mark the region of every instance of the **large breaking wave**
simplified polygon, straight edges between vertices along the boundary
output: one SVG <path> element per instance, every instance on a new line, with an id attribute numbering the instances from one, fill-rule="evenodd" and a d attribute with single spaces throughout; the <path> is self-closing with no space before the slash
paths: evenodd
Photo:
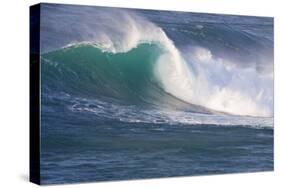
<path id="1" fill-rule="evenodd" d="M 45 21 L 42 37 L 42 74 L 44 82 L 43 86 L 44 92 L 64 92 L 79 97 L 93 99 L 101 97 L 112 101 L 116 100 L 123 104 L 144 106 L 149 105 L 183 110 L 192 112 L 217 114 L 224 113 L 237 115 L 269 117 L 273 115 L 273 88 L 272 84 L 273 76 L 272 71 L 261 73 L 256 71 L 255 67 L 247 67 L 235 66 L 235 62 L 222 58 L 215 57 L 208 48 L 197 45 L 190 46 L 184 49 L 179 49 L 167 35 L 162 28 L 147 20 L 129 11 L 121 10 L 110 10 L 110 14 L 102 9 L 88 9 L 84 7 L 83 12 L 73 9 L 70 17 L 64 17 L 68 14 L 59 7 L 48 10 L 53 13 L 46 14 Z M 65 14 L 58 25 L 56 18 L 61 12 Z M 66 37 L 62 37 L 65 33 L 66 24 L 68 29 Z M 52 33 L 47 35 L 43 32 Z M 199 25 L 199 29 L 204 29 Z"/>

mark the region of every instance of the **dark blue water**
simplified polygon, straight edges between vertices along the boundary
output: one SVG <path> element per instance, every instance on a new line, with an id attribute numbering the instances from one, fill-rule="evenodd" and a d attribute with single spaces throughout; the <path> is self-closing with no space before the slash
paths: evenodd
<path id="1" fill-rule="evenodd" d="M 64 183 L 94 181 L 135 179 L 195 175 L 266 171 L 273 170 L 273 129 L 256 129 L 238 126 L 232 127 L 225 127 L 210 125 L 170 125 L 163 123 L 156 124 L 148 123 L 127 123 L 109 120 L 96 117 L 89 113 L 74 113 L 62 107 L 53 112 L 44 113 L 41 130 L 42 134 L 41 167 L 42 177 L 43 183 Z"/>
<path id="2" fill-rule="evenodd" d="M 45 184 L 138 179 L 198 175 L 267 171 L 273 171 L 273 18 L 230 16 L 173 12 L 114 9 L 92 7 L 42 4 L 41 35 L 41 182 Z"/>

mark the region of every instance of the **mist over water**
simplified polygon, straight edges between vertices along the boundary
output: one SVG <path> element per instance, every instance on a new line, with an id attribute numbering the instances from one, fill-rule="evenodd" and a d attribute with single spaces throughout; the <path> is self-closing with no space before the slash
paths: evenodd
<path id="1" fill-rule="evenodd" d="M 269 117 L 273 116 L 273 60 L 268 49 L 272 49 L 272 39 L 268 39 L 268 36 L 262 36 L 256 28 L 255 20 L 259 19 L 263 27 L 269 27 L 270 18 L 249 18 L 248 22 L 251 27 L 244 27 L 245 23 L 241 24 L 235 16 L 230 17 L 226 25 L 211 17 L 206 20 L 206 24 L 203 25 L 194 21 L 189 24 L 188 20 L 182 20 L 192 29 L 179 26 L 170 26 L 169 20 L 167 20 L 166 28 L 161 28 L 161 24 L 154 23 L 148 20 L 154 20 L 152 15 L 142 16 L 142 12 L 117 9 L 111 10 L 109 14 L 106 8 L 97 9 L 90 7 L 83 7 L 83 12 L 79 6 L 67 9 L 63 6 L 52 8 L 47 7 L 42 11 L 43 17 L 42 36 L 42 52 L 44 53 L 60 49 L 65 49 L 69 47 L 76 48 L 81 51 L 81 45 L 89 45 L 99 49 L 104 53 L 115 54 L 121 54 L 125 53 L 129 55 L 134 48 L 140 48 L 140 44 L 152 44 L 158 46 L 159 52 L 153 54 L 155 63 L 143 60 L 142 64 L 149 63 L 155 84 L 165 92 L 187 103 L 215 111 L 238 115 Z M 144 57 L 141 53 L 135 59 L 140 60 Z M 179 37 L 185 44 L 178 44 Z M 169 35 L 171 30 L 176 32 Z M 54 18 L 61 17 L 60 21 Z M 215 22 L 218 27 L 213 27 Z M 95 57 L 91 57 L 93 62 Z M 123 79 L 131 79 L 127 77 Z"/>

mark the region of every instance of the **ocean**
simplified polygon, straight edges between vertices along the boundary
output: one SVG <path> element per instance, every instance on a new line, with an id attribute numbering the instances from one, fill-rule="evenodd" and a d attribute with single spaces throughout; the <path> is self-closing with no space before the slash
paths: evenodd
<path id="1" fill-rule="evenodd" d="M 41 47 L 40 65 L 41 83 L 41 152 L 40 156 L 41 182 L 47 184 L 121 180 L 234 173 L 268 171 L 273 171 L 273 101 L 273 18 L 161 11 L 50 4 L 42 4 L 41 9 L 40 41 Z"/>

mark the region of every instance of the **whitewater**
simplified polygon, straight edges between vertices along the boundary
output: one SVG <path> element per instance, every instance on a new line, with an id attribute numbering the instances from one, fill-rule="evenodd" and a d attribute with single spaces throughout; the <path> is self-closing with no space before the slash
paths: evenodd
<path id="1" fill-rule="evenodd" d="M 173 96 L 190 104 L 195 105 L 219 112 L 236 115 L 248 116 L 273 117 L 273 78 L 272 63 L 269 58 L 263 57 L 268 65 L 264 68 L 267 72 L 257 71 L 258 62 L 253 59 L 246 59 L 253 62 L 234 62 L 230 59 L 214 56 L 208 48 L 197 45 L 188 45 L 182 50 L 178 49 L 162 28 L 130 11 L 126 11 L 114 10 L 109 14 L 99 10 L 94 12 L 87 10 L 82 13 L 76 13 L 80 15 L 73 20 L 76 24 L 68 23 L 71 28 L 68 28 L 70 36 L 62 39 L 61 41 L 51 40 L 49 35 L 42 38 L 42 53 L 60 49 L 77 48 L 77 50 L 83 46 L 92 46 L 102 51 L 104 55 L 109 54 L 129 54 L 134 48 L 140 48 L 140 44 L 154 44 L 161 51 L 155 59 L 152 66 L 154 77 L 158 82 L 157 85 L 165 91 Z M 49 21 L 46 30 L 55 35 L 65 26 L 59 23 L 53 23 Z M 93 23 L 88 16 L 89 14 L 96 16 L 97 20 Z M 48 14 L 49 20 L 58 15 L 54 14 Z M 205 28 L 196 25 L 198 32 Z M 239 64 L 247 64 L 247 67 L 240 66 Z M 107 17 L 114 17 L 118 19 L 114 20 Z M 72 39 L 71 33 L 75 34 Z M 241 33 L 242 37 L 247 34 Z M 71 18 L 66 18 L 70 22 Z"/>

